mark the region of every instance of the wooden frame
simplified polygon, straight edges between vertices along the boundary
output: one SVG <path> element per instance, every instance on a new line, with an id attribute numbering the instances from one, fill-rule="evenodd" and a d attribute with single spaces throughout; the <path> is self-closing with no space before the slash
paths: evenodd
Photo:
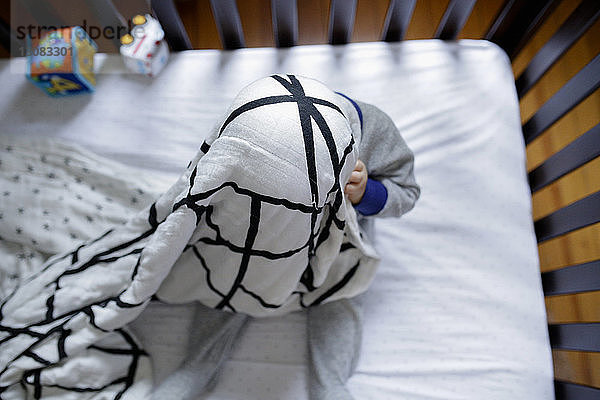
<path id="1" fill-rule="evenodd" d="M 578 4 L 555 32 L 537 52 L 515 80 L 519 98 L 523 98 L 600 18 L 600 2 L 596 0 L 579 0 Z M 567 0 L 530 1 L 526 0 L 505 0 L 483 37 L 500 45 L 513 61 L 527 45 L 551 14 Z M 587 99 L 600 88 L 600 55 L 596 55 L 523 123 L 524 140 L 527 145 L 543 135 L 562 118 Z M 579 169 L 590 165 L 600 156 L 600 124 L 597 124 L 531 170 L 529 180 L 532 194 L 536 194 Z M 593 188 L 585 196 L 536 220 L 534 224 L 541 254 L 545 244 L 556 238 L 564 238 L 568 244 L 568 234 L 598 228 L 600 221 L 600 192 Z M 596 253 L 592 260 L 553 267 L 541 273 L 547 303 L 558 296 L 600 292 L 600 262 Z M 567 350 L 579 354 L 600 354 L 600 318 L 590 321 L 549 324 L 551 347 L 557 351 Z M 236 0 L 208 0 L 223 49 L 245 48 L 246 42 Z M 274 40 L 276 47 L 288 47 L 298 44 L 299 21 L 298 2 L 294 0 L 270 0 L 270 11 Z M 146 0 L 165 30 L 167 40 L 174 51 L 192 49 L 192 43 L 173 0 Z M 351 41 L 358 0 L 330 0 L 328 38 L 329 44 L 343 44 Z M 387 41 L 398 41 L 404 39 L 416 5 L 417 0 L 390 0 L 379 39 Z M 476 4 L 476 0 L 450 0 L 432 37 L 451 41 L 458 37 Z M 591 373 L 593 383 L 581 384 L 558 379 L 555 385 L 557 399 L 600 399 L 600 378 L 597 371 Z M 101 20 L 124 22 L 112 1 L 105 0 L 95 9 Z M 8 49 L 15 39 L 8 23 L 0 16 L 0 44 Z M 33 9 L 42 13 L 54 15 L 52 8 L 45 5 L 40 8 L 38 2 Z M 575 375 L 573 381 L 582 381 Z"/>

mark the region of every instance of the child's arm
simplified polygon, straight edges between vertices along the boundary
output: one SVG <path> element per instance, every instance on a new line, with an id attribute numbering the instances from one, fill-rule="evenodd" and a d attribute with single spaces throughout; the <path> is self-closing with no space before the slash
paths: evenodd
<path id="1" fill-rule="evenodd" d="M 359 148 L 359 157 L 366 165 L 369 180 L 366 185 L 364 195 L 361 200 L 356 206 L 361 214 L 382 217 L 398 217 L 411 210 L 420 194 L 420 189 L 415 180 L 413 169 L 414 159 L 413 153 L 408 147 L 390 117 L 378 108 L 366 103 L 356 102 L 360 108 L 363 118 L 362 139 Z M 361 207 L 362 203 L 371 201 L 376 204 L 379 200 L 380 205 L 375 207 L 376 212 L 372 213 L 373 207 Z M 360 211 L 366 209 L 372 211 L 365 213 Z M 384 202 L 380 202 L 383 197 Z"/>

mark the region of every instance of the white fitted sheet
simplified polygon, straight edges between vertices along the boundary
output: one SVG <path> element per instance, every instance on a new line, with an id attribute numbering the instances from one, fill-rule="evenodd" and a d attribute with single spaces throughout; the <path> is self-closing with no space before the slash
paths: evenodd
<path id="1" fill-rule="evenodd" d="M 98 85 L 96 94 L 52 100 L 25 80 L 23 59 L 0 62 L 0 117 L 2 134 L 48 136 L 66 139 L 113 159 L 174 177 L 185 167 L 211 126 L 243 85 L 276 71 L 311 76 L 350 96 L 377 105 L 391 116 L 415 154 L 415 174 L 423 192 L 414 210 L 400 219 L 378 220 L 376 242 L 383 259 L 372 287 L 365 296 L 365 321 L 362 353 L 357 371 L 348 384 L 356 399 L 553 399 L 552 367 L 526 175 L 524 147 L 519 120 L 519 112 L 510 65 L 503 51 L 486 41 L 443 42 L 432 40 L 396 44 L 368 43 L 343 46 L 306 46 L 287 49 L 247 49 L 236 51 L 190 51 L 174 55 L 164 71 L 154 80 L 125 73 L 119 58 L 97 55 Z M 203 399 L 307 400 L 305 326 L 302 313 L 284 317 L 253 321 L 244 333 L 215 390 Z M 192 307 L 152 304 L 134 325 L 155 361 L 157 380 L 164 378 L 184 356 Z"/>

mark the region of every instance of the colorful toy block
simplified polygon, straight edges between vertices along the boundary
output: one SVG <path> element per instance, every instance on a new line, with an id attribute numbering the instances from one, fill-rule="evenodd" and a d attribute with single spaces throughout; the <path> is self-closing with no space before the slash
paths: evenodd
<path id="1" fill-rule="evenodd" d="M 81 27 L 69 27 L 49 32 L 37 39 L 28 41 L 28 48 L 27 77 L 47 94 L 54 97 L 70 95 L 94 91 L 96 83 L 93 60 L 97 49 L 96 44 Z"/>

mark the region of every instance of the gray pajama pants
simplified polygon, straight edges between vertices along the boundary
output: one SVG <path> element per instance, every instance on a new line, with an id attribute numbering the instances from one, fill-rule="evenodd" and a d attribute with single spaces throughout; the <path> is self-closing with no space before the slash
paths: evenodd
<path id="1" fill-rule="evenodd" d="M 362 327 L 362 312 L 361 297 L 350 299 L 344 299 L 309 308 L 306 312 L 307 322 L 309 381 L 310 400 L 349 400 L 353 399 L 344 385 L 355 369 L 360 351 Z M 198 304 L 191 332 L 188 356 L 177 370 L 155 389 L 153 400 L 196 400 L 200 394 L 214 387 L 224 362 L 231 355 L 234 345 L 250 317 L 240 314 L 234 314 L 209 308 Z"/>

